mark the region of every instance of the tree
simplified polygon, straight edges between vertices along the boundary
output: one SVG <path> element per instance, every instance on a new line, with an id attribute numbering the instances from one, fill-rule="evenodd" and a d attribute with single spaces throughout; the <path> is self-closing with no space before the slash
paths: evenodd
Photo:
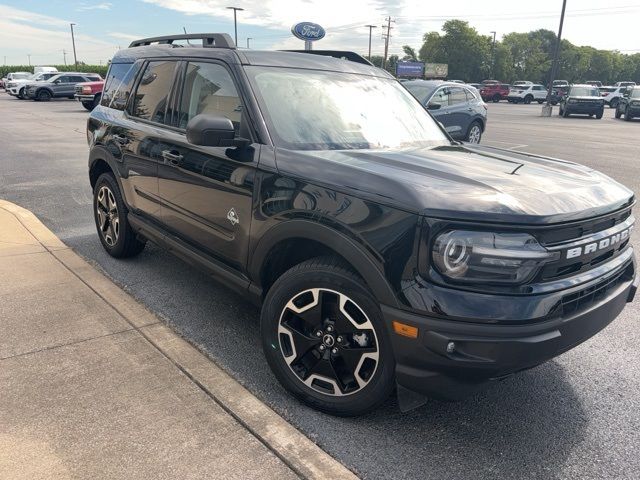
<path id="1" fill-rule="evenodd" d="M 405 55 L 402 60 L 407 61 L 417 61 L 418 58 L 415 49 L 407 45 L 406 45 L 402 47 L 405 54 Z"/>

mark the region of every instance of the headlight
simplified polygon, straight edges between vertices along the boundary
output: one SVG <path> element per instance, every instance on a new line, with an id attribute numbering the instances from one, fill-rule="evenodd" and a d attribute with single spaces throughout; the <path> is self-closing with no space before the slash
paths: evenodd
<path id="1" fill-rule="evenodd" d="M 83 86 L 82 89 L 82 93 L 85 94 L 90 94 L 91 92 L 91 87 L 89 86 Z"/>
<path id="2" fill-rule="evenodd" d="M 575 99 L 570 99 L 569 98 L 568 103 L 577 103 L 577 100 Z"/>
<path id="3" fill-rule="evenodd" d="M 634 106 L 640 106 L 640 101 L 633 101 L 630 103 Z"/>
<path id="4" fill-rule="evenodd" d="M 559 257 L 559 252 L 550 252 L 541 246 L 533 236 L 523 233 L 500 233 L 473 231 L 454 230 L 442 233 L 435 240 L 432 250 L 433 265 L 439 273 L 452 280 L 469 283 L 490 282 L 518 284 L 527 281 L 543 265 Z"/>

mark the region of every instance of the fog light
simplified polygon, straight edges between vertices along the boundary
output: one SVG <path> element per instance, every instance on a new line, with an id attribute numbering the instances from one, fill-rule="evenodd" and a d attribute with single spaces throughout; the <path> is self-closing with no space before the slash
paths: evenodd
<path id="1" fill-rule="evenodd" d="M 396 334 L 410 338 L 418 338 L 418 328 L 396 321 L 393 321 L 392 323 L 394 331 Z"/>
<path id="2" fill-rule="evenodd" d="M 455 350 L 456 346 L 454 342 L 449 342 L 447 345 L 446 349 L 447 353 L 453 353 Z"/>

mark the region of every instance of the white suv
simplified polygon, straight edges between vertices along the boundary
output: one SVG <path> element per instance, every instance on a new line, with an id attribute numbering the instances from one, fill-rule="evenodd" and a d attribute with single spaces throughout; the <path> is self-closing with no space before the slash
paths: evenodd
<path id="1" fill-rule="evenodd" d="M 616 108 L 618 104 L 620 99 L 624 94 L 628 87 L 624 86 L 612 86 L 608 87 L 601 87 L 600 90 L 602 97 L 607 105 L 611 108 Z"/>
<path id="2" fill-rule="evenodd" d="M 536 101 L 541 104 L 546 100 L 547 92 L 546 88 L 542 85 L 538 84 L 527 84 L 523 85 L 511 85 L 507 99 L 509 103 L 518 103 L 522 102 L 526 104 Z"/>
<path id="3" fill-rule="evenodd" d="M 10 95 L 15 96 L 20 99 L 24 99 L 24 90 L 25 86 L 29 83 L 44 81 L 60 73 L 58 72 L 42 72 L 33 75 L 27 78 L 21 78 L 17 79 L 9 80 L 5 83 L 5 89 Z"/>

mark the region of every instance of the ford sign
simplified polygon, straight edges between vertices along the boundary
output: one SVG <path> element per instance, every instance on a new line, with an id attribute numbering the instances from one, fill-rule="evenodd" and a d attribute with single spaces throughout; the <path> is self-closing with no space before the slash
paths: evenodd
<path id="1" fill-rule="evenodd" d="M 293 26 L 291 30 L 294 36 L 301 40 L 306 41 L 314 41 L 321 40 L 325 35 L 325 30 L 320 25 L 310 22 L 302 22 Z"/>

